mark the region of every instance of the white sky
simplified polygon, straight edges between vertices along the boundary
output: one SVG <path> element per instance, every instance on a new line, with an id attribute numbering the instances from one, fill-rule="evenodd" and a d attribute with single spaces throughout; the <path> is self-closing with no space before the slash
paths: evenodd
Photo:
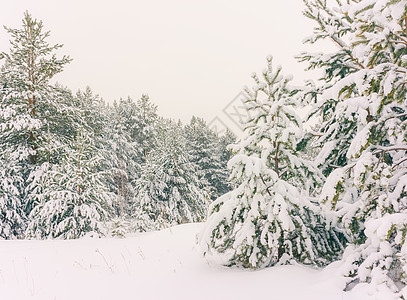
<path id="1" fill-rule="evenodd" d="M 118 0 L 114 1 L 78 0 L 63 1 L 47 0 L 2 0 L 0 14 L 1 23 L 13 28 L 20 27 L 24 11 L 28 10 L 35 18 L 43 20 L 45 29 L 51 31 L 51 42 L 65 44 L 59 53 L 69 55 L 75 60 L 55 79 L 75 91 L 88 85 L 107 101 L 129 96 L 136 99 L 143 93 L 149 94 L 152 101 L 159 106 L 159 113 L 164 116 L 188 121 L 193 114 L 202 117 L 209 121 L 218 115 L 223 121 L 222 109 L 241 91 L 243 86 L 252 84 L 250 73 L 262 70 L 265 66 L 265 57 L 272 53 L 275 63 L 282 64 L 284 73 L 293 74 L 296 82 L 301 82 L 305 78 L 317 76 L 303 71 L 305 65 L 297 63 L 293 56 L 311 47 L 302 44 L 302 40 L 312 33 L 313 23 L 302 16 L 303 4 L 301 0 L 257 0 L 249 1 L 237 0 L 223 1 L 207 0 L 203 1 L 183 0 Z M 9 51 L 9 37 L 5 30 L 0 30 L 0 51 Z"/>

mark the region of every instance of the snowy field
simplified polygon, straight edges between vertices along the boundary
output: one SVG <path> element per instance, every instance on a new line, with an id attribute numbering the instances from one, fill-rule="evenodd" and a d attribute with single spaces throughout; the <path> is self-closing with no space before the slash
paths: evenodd
<path id="1" fill-rule="evenodd" d="M 123 239 L 87 239 L 64 241 L 0 241 L 0 300 L 23 299 L 55 300 L 102 299 L 113 299 L 117 300 L 132 299 L 175 299 L 179 300 L 218 299 L 230 300 L 245 299 L 311 299 L 315 300 L 356 299 L 377 299 L 370 296 L 366 288 L 361 286 L 349 293 L 341 292 L 339 269 L 334 265 L 322 270 L 315 270 L 301 266 L 281 266 L 259 271 L 252 271 L 226 268 L 210 264 L 201 255 L 196 245 L 196 236 L 200 229 L 201 224 L 189 224 L 178 226 L 158 232 L 135 234 Z"/>

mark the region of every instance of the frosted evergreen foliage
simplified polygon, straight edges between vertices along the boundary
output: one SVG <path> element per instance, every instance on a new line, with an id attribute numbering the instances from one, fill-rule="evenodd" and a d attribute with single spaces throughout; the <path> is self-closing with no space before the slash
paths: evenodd
<path id="1" fill-rule="evenodd" d="M 227 165 L 228 162 L 232 156 L 232 150 L 231 148 L 234 143 L 236 143 L 237 139 L 236 135 L 228 129 L 227 129 L 225 133 L 219 137 L 218 147 L 220 154 L 220 178 L 221 179 L 217 180 L 216 189 L 218 197 L 228 192 L 233 189 L 235 183 L 230 180 L 231 175 L 231 171 Z"/>
<path id="2" fill-rule="evenodd" d="M 148 154 L 156 145 L 157 133 L 159 118 L 157 112 L 157 106 L 150 102 L 149 95 L 143 94 L 141 98 L 137 101 L 133 118 L 135 118 L 130 131 L 132 139 L 138 144 L 139 157 L 141 157 L 141 162 L 144 162 L 145 158 Z"/>
<path id="3" fill-rule="evenodd" d="M 50 46 L 47 41 L 50 32 L 43 32 L 43 23 L 33 18 L 26 12 L 23 19 L 23 29 L 6 29 L 12 35 L 10 53 L 1 52 L 0 56 L 4 63 L 1 69 L 1 76 L 5 78 L 6 84 L 0 106 L 0 118 L 5 119 L 2 123 L 3 141 L 8 143 L 8 147 L 21 161 L 30 158 L 31 164 L 37 161 L 36 149 L 41 145 L 41 137 L 39 130 L 46 122 L 49 113 L 54 111 L 53 106 L 57 106 L 54 88 L 50 87 L 49 80 L 56 74 L 62 71 L 65 64 L 70 62 L 70 58 L 65 56 L 59 59 L 53 54 L 61 45 Z"/>
<path id="4" fill-rule="evenodd" d="M 19 167 L 7 160 L 11 155 L 4 150 L 0 157 L 0 239 L 14 239 L 20 237 L 24 229 L 25 221 L 25 216 L 20 198 L 20 192 L 23 181 L 19 174 L 20 174 Z"/>
<path id="5" fill-rule="evenodd" d="M 107 140 L 106 163 L 109 176 L 109 185 L 111 190 L 117 195 L 117 199 L 115 207 L 118 215 L 122 216 L 131 214 L 131 202 L 135 195 L 134 184 L 141 171 L 139 145 L 131 136 L 131 132 L 127 125 L 128 118 L 134 111 L 132 105 L 124 105 L 129 102 L 120 101 L 119 105 L 116 102 L 112 109 L 109 124 L 106 128 L 106 133 L 109 138 Z M 134 103 L 133 101 L 128 103 Z"/>
<path id="6" fill-rule="evenodd" d="M 32 182 L 36 204 L 30 214 L 30 221 L 26 233 L 28 238 L 58 238 L 69 239 L 78 238 L 87 234 L 104 234 L 104 221 L 109 214 L 111 196 L 103 185 L 102 180 L 102 175 L 98 170 L 98 165 L 101 159 L 93 145 L 92 138 L 82 129 L 77 137 L 72 149 L 68 149 L 66 155 L 60 165 L 53 165 L 43 164 L 37 171 L 32 174 Z"/>
<path id="7" fill-rule="evenodd" d="M 208 195 L 200 189 L 200 185 L 196 172 L 195 166 L 191 163 L 190 158 L 186 150 L 186 141 L 182 134 L 182 128 L 180 124 L 176 124 L 170 121 L 163 121 L 159 135 L 158 146 L 149 153 L 143 166 L 140 177 L 136 183 L 137 194 L 135 199 L 134 208 L 139 209 L 163 227 L 173 224 L 202 221 L 206 214 Z"/>
<path id="8" fill-rule="evenodd" d="M 321 134 L 316 141 L 317 145 L 324 145 L 317 159 L 318 164 L 330 173 L 322 191 L 321 200 L 331 212 L 332 222 L 345 227 L 353 238 L 353 244 L 347 248 L 344 258 L 344 275 L 349 276 L 347 289 L 352 288 L 356 282 L 369 282 L 374 290 L 389 289 L 401 297 L 407 298 L 406 279 L 406 231 L 407 141 L 406 123 L 407 106 L 405 81 L 407 55 L 406 14 L 407 1 L 402 0 L 392 1 L 388 0 L 372 1 L 337 1 L 336 7 L 329 8 L 324 1 L 309 1 L 306 14 L 319 23 L 316 33 L 310 40 L 320 38 L 329 38 L 341 47 L 335 54 L 321 55 L 305 55 L 310 61 L 312 66 L 322 66 L 326 63 L 332 67 L 331 86 L 326 86 L 319 98 L 316 111 L 322 116 Z M 329 27 L 322 28 L 321 24 L 336 24 Z M 333 64 L 332 57 L 342 57 Z M 325 163 L 335 162 L 335 158 L 337 163 L 329 166 Z M 340 44 L 336 41 L 341 36 Z"/>
<path id="9" fill-rule="evenodd" d="M 142 95 L 141 99 L 135 102 L 132 98 L 122 99 L 114 103 L 113 107 L 109 109 L 109 120 L 103 138 L 105 145 L 104 149 L 105 157 L 104 164 L 109 175 L 107 184 L 110 190 L 116 194 L 115 209 L 118 216 L 134 219 L 135 213 L 132 207 L 132 201 L 135 196 L 135 182 L 140 175 L 141 167 L 148 153 L 155 148 L 156 144 L 158 120 L 157 107 L 151 103 L 147 95 Z"/>
<path id="10" fill-rule="evenodd" d="M 94 94 L 88 86 L 84 91 L 78 91 L 74 100 L 75 104 L 79 109 L 77 118 L 80 126 L 84 127 L 87 131 L 92 132 L 92 138 L 101 158 L 98 169 L 103 175 L 102 181 L 108 190 L 114 193 L 116 196 L 113 202 L 113 206 L 117 215 L 121 217 L 127 212 L 130 201 L 134 195 L 134 179 L 139 171 L 139 164 L 137 160 L 136 144 L 131 140 L 129 131 L 125 124 L 126 120 L 123 116 L 123 112 L 128 106 L 123 106 L 121 101 L 119 105 L 115 102 L 113 106 L 106 106 L 103 100 L 99 96 Z"/>
<path id="11" fill-rule="evenodd" d="M 79 126 L 77 127 L 80 128 L 85 127 L 87 131 L 91 132 L 94 138 L 95 144 L 98 148 L 102 148 L 106 138 L 104 135 L 105 131 L 106 124 L 109 120 L 108 119 L 108 114 L 103 99 L 100 98 L 99 95 L 95 95 L 89 86 L 87 86 L 84 91 L 79 90 L 73 99 L 73 104 L 79 109 L 76 113 L 76 118 Z"/>
<path id="12" fill-rule="evenodd" d="M 233 148 L 234 155 L 229 162 L 232 172 L 232 177 L 238 184 L 237 188 L 217 199 L 210 207 L 210 214 L 205 228 L 199 241 L 206 251 L 206 255 L 215 257 L 227 265 L 237 265 L 250 268 L 256 268 L 275 265 L 293 260 L 307 264 L 324 264 L 340 253 L 341 245 L 334 231 L 327 232 L 321 224 L 317 206 L 313 205 L 309 200 L 309 196 L 320 182 L 321 174 L 307 161 L 299 157 L 295 150 L 297 142 L 302 135 L 301 121 L 294 109 L 299 103 L 295 95 L 297 91 L 288 85 L 291 78 L 281 75 L 281 67 L 272 68 L 272 57 L 268 57 L 267 68 L 260 76 L 252 75 L 256 85 L 251 89 L 247 88 L 245 92 L 247 97 L 246 104 L 252 117 L 245 125 L 245 136 Z"/>
<path id="13" fill-rule="evenodd" d="M 150 102 L 149 95 L 143 94 L 139 100 L 135 101 L 129 97 L 126 99 L 121 99 L 115 106 L 116 113 L 121 125 L 129 134 L 131 139 L 134 143 L 137 153 L 136 159 L 139 163 L 143 163 L 147 155 L 155 146 L 156 142 L 159 119 L 157 112 L 157 106 Z"/>
<path id="14" fill-rule="evenodd" d="M 60 102 L 62 98 L 60 90 L 56 87 L 52 87 L 49 82 L 54 75 L 62 71 L 64 65 L 71 61 L 68 57 L 57 58 L 54 52 L 62 46 L 58 45 L 51 46 L 47 41 L 50 32 L 44 32 L 42 22 L 33 18 L 26 12 L 23 19 L 23 25 L 21 29 L 5 28 L 11 36 L 11 47 L 9 53 L 0 52 L 0 58 L 3 63 L 0 70 L 0 75 L 2 83 L 2 89 L 0 95 L 0 161 L 5 161 L 6 169 L 2 170 L 3 184 L 0 188 L 0 195 L 8 197 L 6 207 L 15 209 L 14 217 L 10 216 L 10 210 L 6 211 L 10 219 L 18 220 L 15 216 L 19 215 L 19 224 L 32 209 L 32 204 L 28 200 L 29 195 L 32 191 L 26 187 L 31 172 L 44 161 L 54 160 L 55 156 L 50 158 L 50 151 L 44 151 L 50 145 L 44 145 L 48 140 L 44 137 L 53 135 L 53 144 L 58 145 L 62 137 L 55 132 L 63 133 L 59 124 L 66 122 L 66 103 Z"/>
<path id="15" fill-rule="evenodd" d="M 195 164 L 197 168 L 197 176 L 204 189 L 209 193 L 212 199 L 215 199 L 228 191 L 228 183 L 229 172 L 226 167 L 224 155 L 226 155 L 222 152 L 226 150 L 221 147 L 226 147 L 226 145 L 222 144 L 222 138 L 209 128 L 204 120 L 193 116 L 189 124 L 185 126 L 185 136 L 186 134 L 188 152 L 191 157 L 191 162 Z"/>

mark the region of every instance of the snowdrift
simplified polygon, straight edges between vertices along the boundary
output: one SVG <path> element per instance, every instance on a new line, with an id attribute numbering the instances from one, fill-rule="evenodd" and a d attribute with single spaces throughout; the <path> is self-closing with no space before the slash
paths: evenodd
<path id="1" fill-rule="evenodd" d="M 134 299 L 146 300 L 151 299 L 201 300 L 208 299 L 214 300 L 261 299 L 310 299 L 314 300 L 375 299 L 365 285 L 359 285 L 349 293 L 341 291 L 341 280 L 339 263 L 333 264 L 323 270 L 316 270 L 300 266 L 281 266 L 258 271 L 253 271 L 222 267 L 209 264 L 196 245 L 196 236 L 203 224 L 185 224 L 157 232 L 134 234 L 122 239 L 101 239 L 57 240 L 36 241 L 32 240 L 16 241 L 0 241 L 0 299 L 9 300 L 31 299 L 46 300 L 113 299 L 117 300 Z"/>

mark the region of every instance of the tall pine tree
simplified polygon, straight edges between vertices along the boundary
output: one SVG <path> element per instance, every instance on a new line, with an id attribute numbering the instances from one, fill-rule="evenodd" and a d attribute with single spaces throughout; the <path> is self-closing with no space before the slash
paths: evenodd
<path id="1" fill-rule="evenodd" d="M 59 128 L 57 116 L 62 116 L 65 111 L 64 103 L 58 103 L 62 99 L 60 90 L 56 87 L 51 86 L 49 82 L 52 77 L 63 70 L 65 64 L 70 62 L 69 56 L 58 59 L 54 53 L 61 45 L 50 46 L 47 40 L 50 32 L 43 32 L 43 23 L 32 18 L 27 11 L 24 16 L 22 29 L 5 29 L 12 35 L 10 53 L 1 52 L 0 57 L 3 62 L 1 69 L 2 87 L 0 103 L 0 161 L 4 161 L 8 169 L 2 176 L 6 176 L 3 182 L 10 182 L 0 188 L 0 194 L 10 194 L 10 184 L 13 183 L 13 194 L 18 196 L 19 201 L 13 200 L 13 204 L 6 205 L 15 210 L 13 215 L 20 215 L 19 220 L 26 218 L 21 212 L 29 213 L 33 204 L 27 202 L 28 195 L 32 192 L 26 186 L 31 173 L 42 163 L 48 160 L 43 151 L 46 132 Z M 59 143 L 55 140 L 54 145 Z"/>

